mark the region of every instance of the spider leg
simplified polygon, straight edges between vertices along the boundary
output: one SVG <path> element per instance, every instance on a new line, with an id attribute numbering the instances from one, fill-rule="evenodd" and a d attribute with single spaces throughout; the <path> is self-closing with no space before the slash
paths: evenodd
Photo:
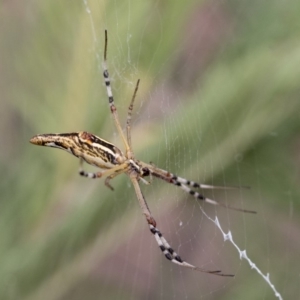
<path id="1" fill-rule="evenodd" d="M 117 114 L 117 109 L 114 103 L 114 99 L 111 87 L 111 82 L 107 66 L 107 47 L 108 43 L 107 30 L 105 30 L 105 39 L 104 56 L 104 60 L 102 64 L 103 70 L 103 75 L 107 93 L 110 108 L 116 127 L 121 138 L 125 146 L 127 158 L 131 158 L 133 155 L 130 147 L 128 141 L 127 141 L 119 121 L 118 112 Z M 135 93 L 134 96 L 135 98 Z"/>
<path id="2" fill-rule="evenodd" d="M 169 180 L 170 181 L 176 181 L 188 186 L 195 188 L 206 189 L 223 189 L 221 190 L 230 189 L 250 189 L 250 187 L 246 186 L 220 186 L 204 184 L 198 183 L 178 176 L 169 172 L 156 167 L 152 162 L 150 162 L 150 166 L 158 173 L 163 175 L 163 177 L 167 177 Z"/>
<path id="3" fill-rule="evenodd" d="M 194 188 L 207 189 L 218 189 L 225 190 L 234 189 L 248 189 L 251 187 L 245 186 L 218 186 L 212 185 L 202 184 L 177 176 L 173 174 L 171 174 L 173 180 L 177 180 L 176 181 L 186 185 Z"/>
<path id="4" fill-rule="evenodd" d="M 189 268 L 206 273 L 214 274 L 214 275 L 230 277 L 234 277 L 234 275 L 232 274 L 224 274 L 219 270 L 214 270 L 212 271 L 197 267 L 182 260 L 180 256 L 176 253 L 166 240 L 161 233 L 157 228 L 150 224 L 149 223 L 150 230 L 153 235 L 154 235 L 159 247 L 167 259 L 178 265 Z"/>
<path id="5" fill-rule="evenodd" d="M 112 190 L 114 190 L 114 188 L 110 185 L 109 181 L 118 175 L 126 172 L 127 170 L 127 164 L 122 164 L 110 169 L 100 172 L 88 172 L 84 171 L 82 167 L 83 163 L 83 158 L 78 158 L 80 159 L 79 174 L 81 176 L 93 179 L 104 177 L 106 177 L 105 181 L 105 185 Z"/>
<path id="6" fill-rule="evenodd" d="M 206 185 L 202 185 L 197 183 L 177 176 L 167 171 L 158 168 L 153 166 L 153 165 L 144 164 L 144 167 L 147 167 L 150 171 L 150 173 L 154 176 L 179 187 L 187 193 L 191 195 L 198 200 L 200 200 L 213 205 L 220 206 L 233 210 L 239 211 L 247 213 L 256 213 L 255 211 L 242 209 L 230 206 L 219 202 L 215 200 L 210 199 L 199 193 L 190 188 L 189 186 L 191 186 L 195 188 L 215 188 L 214 186 Z M 220 187 L 215 187 L 218 188 L 222 188 Z"/>
<path id="7" fill-rule="evenodd" d="M 173 249 L 157 228 L 155 219 L 152 216 L 146 201 L 142 193 L 137 179 L 138 177 L 135 172 L 131 172 L 129 175 L 135 190 L 140 206 L 145 216 L 149 226 L 151 232 L 154 236 L 157 243 L 159 247 L 167 259 L 176 264 L 180 266 L 188 268 L 202 272 L 220 276 L 232 277 L 235 275 L 229 274 L 224 274 L 219 270 L 214 270 L 212 271 L 197 267 L 184 261 Z"/>
<path id="8" fill-rule="evenodd" d="M 102 174 L 106 172 L 105 171 L 103 172 L 87 172 L 83 170 L 83 160 L 82 158 L 78 158 L 80 159 L 79 174 L 81 176 L 93 179 L 100 178 L 104 175 Z"/>
<path id="9" fill-rule="evenodd" d="M 136 84 L 135 88 L 130 104 L 128 108 L 128 111 L 126 125 L 127 136 L 127 140 L 130 148 L 132 148 L 131 137 L 131 123 L 133 107 L 135 98 L 138 90 L 140 79 L 138 79 Z"/>
<path id="10" fill-rule="evenodd" d="M 105 179 L 105 185 L 110 189 L 113 191 L 115 189 L 110 185 L 109 181 L 115 177 L 116 176 L 111 175 L 109 176 Z"/>
<path id="11" fill-rule="evenodd" d="M 177 181 L 171 182 L 171 183 L 177 186 L 178 186 L 186 192 L 191 195 L 195 198 L 199 200 L 201 200 L 205 202 L 213 205 L 220 206 L 233 210 L 239 211 L 247 213 L 251 213 L 255 214 L 256 213 L 255 211 L 238 208 L 227 205 L 219 202 L 215 200 L 210 199 L 199 193 L 193 190 L 184 184 L 181 183 Z"/>
<path id="12" fill-rule="evenodd" d="M 120 174 L 124 173 L 124 169 L 121 169 L 114 172 L 114 173 L 109 176 L 106 177 L 105 181 L 105 185 L 113 191 L 114 189 L 110 184 L 110 180 L 111 180 Z"/>

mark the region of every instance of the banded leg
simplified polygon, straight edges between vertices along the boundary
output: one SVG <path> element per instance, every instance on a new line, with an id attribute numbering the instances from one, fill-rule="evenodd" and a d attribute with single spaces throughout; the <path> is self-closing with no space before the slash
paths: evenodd
<path id="1" fill-rule="evenodd" d="M 161 233 L 157 228 L 150 224 L 149 223 L 150 230 L 153 235 L 154 235 L 159 247 L 167 259 L 176 264 L 185 267 L 190 268 L 194 270 L 219 276 L 234 277 L 234 275 L 230 274 L 222 274 L 220 270 L 216 270 L 212 271 L 197 267 L 182 260 L 180 256 L 175 252 Z"/>
<path id="2" fill-rule="evenodd" d="M 233 210 L 239 211 L 247 213 L 256 213 L 255 211 L 237 208 L 219 202 L 215 200 L 210 199 L 199 193 L 190 188 L 189 186 L 191 186 L 195 188 L 212 189 L 217 188 L 217 189 L 221 189 L 223 187 L 201 184 L 197 183 L 177 176 L 171 173 L 161 169 L 157 168 L 156 168 L 151 172 L 153 176 L 154 176 L 179 187 L 187 193 L 191 195 L 198 200 L 200 200 L 213 205 L 220 206 Z M 228 187 L 230 189 L 240 188 L 238 187 Z"/>
<path id="3" fill-rule="evenodd" d="M 232 189 L 249 189 L 249 187 L 247 186 L 219 186 L 204 184 L 199 183 L 183 178 L 164 170 L 156 167 L 153 163 L 150 163 L 150 167 L 151 166 L 156 169 L 155 170 L 159 178 L 166 180 L 165 178 L 167 178 L 171 183 L 171 181 L 175 182 L 179 182 L 187 186 L 194 187 L 192 188 L 209 189 L 219 189 L 223 190 Z"/>
<path id="4" fill-rule="evenodd" d="M 127 171 L 127 166 L 129 165 L 125 164 L 127 163 L 119 165 L 111 169 L 106 170 L 101 172 L 87 172 L 83 170 L 83 160 L 84 159 L 80 158 L 79 175 L 85 177 L 93 179 L 104 177 L 107 177 L 105 181 L 105 185 L 109 187 L 109 188 L 113 190 L 114 189 L 110 186 L 109 181 L 110 180 L 116 176 Z"/>
<path id="5" fill-rule="evenodd" d="M 171 174 L 173 180 L 181 183 L 194 188 L 207 189 L 218 189 L 222 190 L 241 189 L 249 189 L 249 187 L 245 186 L 218 186 L 212 185 L 202 184 L 192 181 L 186 179 L 175 175 L 173 174 Z"/>
<path id="6" fill-rule="evenodd" d="M 195 270 L 220 276 L 227 276 L 232 277 L 235 275 L 227 274 L 223 274 L 220 270 L 216 270 L 212 271 L 200 268 L 186 262 L 182 260 L 180 256 L 176 253 L 163 236 L 156 226 L 156 221 L 152 216 L 146 201 L 142 193 L 139 185 L 137 179 L 137 174 L 132 172 L 129 176 L 133 184 L 140 206 L 145 216 L 149 226 L 151 232 L 154 236 L 159 247 L 167 259 L 174 263 L 183 267 L 190 268 Z"/>
<path id="7" fill-rule="evenodd" d="M 93 179 L 100 178 L 101 178 L 104 172 L 87 172 L 83 170 L 83 160 L 82 158 L 78 158 L 80 159 L 79 171 L 79 175 L 85 177 Z"/>
<path id="8" fill-rule="evenodd" d="M 116 107 L 114 103 L 114 99 L 111 87 L 110 79 L 108 70 L 107 65 L 107 47 L 108 43 L 107 30 L 105 30 L 105 39 L 104 56 L 104 60 L 102 65 L 103 67 L 103 75 L 107 93 L 110 109 L 117 129 L 122 139 L 125 146 L 127 156 L 129 154 L 128 158 L 131 158 L 131 149 L 126 139 L 119 121 L 119 119 Z"/>
<path id="9" fill-rule="evenodd" d="M 181 183 L 177 181 L 172 181 L 171 183 L 175 185 L 180 187 L 183 190 L 191 195 L 195 198 L 197 199 L 213 205 L 220 206 L 227 208 L 232 210 L 239 211 L 247 213 L 251 213 L 255 214 L 256 213 L 255 211 L 238 208 L 227 205 L 219 202 L 215 200 L 210 199 L 199 193 L 193 190 L 184 184 Z"/>

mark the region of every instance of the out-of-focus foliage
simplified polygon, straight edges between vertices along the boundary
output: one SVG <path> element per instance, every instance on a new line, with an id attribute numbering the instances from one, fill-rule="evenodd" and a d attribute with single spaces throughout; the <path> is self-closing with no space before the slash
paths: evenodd
<path id="1" fill-rule="evenodd" d="M 113 181 L 114 193 L 104 187 L 102 182 L 88 181 L 76 175 L 78 162 L 65 152 L 31 146 L 28 141 L 32 135 L 39 133 L 87 130 L 113 142 L 122 148 L 110 116 L 101 71 L 104 28 L 109 32 L 108 58 L 114 94 L 121 119 L 125 122 L 127 107 L 137 79 L 142 78 L 135 109 L 132 134 L 136 157 L 188 177 L 213 183 L 250 185 L 253 189 L 232 195 L 227 192 L 219 196 L 259 212 L 257 216 L 239 215 L 218 210 L 239 242 L 264 273 L 270 273 L 272 281 L 285 299 L 291 299 L 300 293 L 297 281 L 299 270 L 299 201 L 300 57 L 300 2 L 296 0 L 280 1 L 139 1 L 118 1 L 87 0 L 90 15 L 84 1 L 32 1 L 5 1 L 0 4 L 0 24 L 1 86 L 0 117 L 1 142 L 0 160 L 2 175 L 0 185 L 0 299 L 200 299 L 251 299 L 275 299 L 274 294 L 259 275 L 253 272 L 247 264 L 239 261 L 235 249 L 215 250 L 218 260 L 213 267 L 223 261 L 227 270 L 233 269 L 237 275 L 234 281 L 220 279 L 170 266 L 161 255 L 148 231 L 125 175 Z M 195 260 L 207 243 L 214 240 L 205 234 L 207 220 L 191 199 L 162 183 L 153 182 L 152 187 L 142 187 L 153 211 L 165 226 L 163 230 L 175 245 L 187 243 L 180 250 L 188 261 Z M 181 232 L 177 222 L 185 217 L 186 231 Z M 210 232 L 225 246 L 213 227 Z M 203 244 L 197 241 L 199 228 Z M 206 257 L 207 261 L 215 261 L 214 255 Z M 185 211 L 181 216 L 181 197 Z"/>

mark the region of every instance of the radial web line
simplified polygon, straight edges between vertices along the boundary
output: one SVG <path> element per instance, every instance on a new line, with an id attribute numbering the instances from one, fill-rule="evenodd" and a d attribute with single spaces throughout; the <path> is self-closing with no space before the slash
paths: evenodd
<path id="1" fill-rule="evenodd" d="M 97 66 L 100 72 L 101 74 L 102 72 L 102 62 L 99 53 L 98 49 L 99 43 L 97 37 L 96 31 L 92 14 L 91 10 L 88 4 L 88 0 L 83 0 L 86 12 L 87 13 L 89 17 L 91 30 L 94 44 L 94 50 L 96 57 L 97 62 Z"/>

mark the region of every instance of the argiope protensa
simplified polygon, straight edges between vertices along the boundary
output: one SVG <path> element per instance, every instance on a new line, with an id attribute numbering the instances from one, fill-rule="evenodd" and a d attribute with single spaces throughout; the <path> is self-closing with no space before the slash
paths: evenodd
<path id="1" fill-rule="evenodd" d="M 131 118 L 134 102 L 139 85 L 139 79 L 137 82 L 135 88 L 128 110 L 126 126 L 126 137 L 120 124 L 118 114 L 114 102 L 109 75 L 107 67 L 107 32 L 105 29 L 105 45 L 104 50 L 103 73 L 110 108 L 112 116 L 119 134 L 125 146 L 125 154 L 115 146 L 101 138 L 87 132 L 79 132 L 56 134 L 40 134 L 36 135 L 29 140 L 32 144 L 57 148 L 62 149 L 70 153 L 79 158 L 80 162 L 79 174 L 88 178 L 97 178 L 106 177 L 105 181 L 105 185 L 111 189 L 110 180 L 123 173 L 128 175 L 135 190 L 138 201 L 143 213 L 145 216 L 151 232 L 154 236 L 159 247 L 167 259 L 178 265 L 203 272 L 221 276 L 234 276 L 229 274 L 224 274 L 219 270 L 208 270 L 197 267 L 184 261 L 173 249 L 156 226 L 156 222 L 151 213 L 139 185 L 139 180 L 148 183 L 143 177 L 152 176 L 161 179 L 180 188 L 198 200 L 212 204 L 244 212 L 253 213 L 256 212 L 232 207 L 208 198 L 192 189 L 193 188 L 207 189 L 224 188 L 232 188 L 230 187 L 221 187 L 197 183 L 177 176 L 167 171 L 150 164 L 145 163 L 135 158 L 131 145 Z M 84 161 L 89 164 L 100 168 L 103 171 L 94 173 L 86 172 L 81 168 Z"/>

